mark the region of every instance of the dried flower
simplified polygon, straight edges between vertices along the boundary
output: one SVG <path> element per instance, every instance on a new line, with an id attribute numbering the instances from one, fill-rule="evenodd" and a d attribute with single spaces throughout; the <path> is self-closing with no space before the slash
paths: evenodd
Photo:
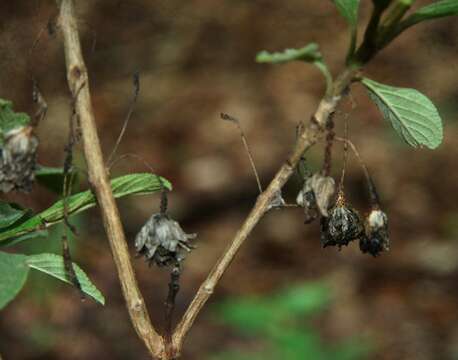
<path id="1" fill-rule="evenodd" d="M 389 250 L 388 221 L 387 215 L 384 212 L 377 208 L 374 208 L 366 219 L 365 230 L 365 236 L 361 237 L 360 242 L 360 250 L 364 253 L 369 253 L 375 257 L 380 254 L 380 252 Z"/>
<path id="2" fill-rule="evenodd" d="M 38 144 L 38 140 L 34 134 L 31 126 L 17 127 L 5 133 L 2 146 L 0 150 L 0 191 L 4 192 L 8 192 L 12 190 L 30 191 L 35 177 L 36 161 L 36 152 Z"/>
<path id="3" fill-rule="evenodd" d="M 328 215 L 328 209 L 333 195 L 335 191 L 335 182 L 332 177 L 324 176 L 318 173 L 315 174 L 305 180 L 303 187 L 297 196 L 296 200 L 297 204 L 304 208 L 306 216 L 305 222 L 308 223 L 314 220 L 318 215 L 318 209 L 322 216 L 327 217 Z"/>
<path id="4" fill-rule="evenodd" d="M 135 246 L 138 253 L 144 255 L 151 265 L 154 263 L 160 267 L 171 265 L 175 265 L 185 259 L 187 252 L 190 252 L 193 247 L 188 241 L 195 238 L 197 234 L 186 234 L 177 222 L 171 219 L 165 214 L 160 213 L 152 215 L 137 235 L 135 241 Z"/>
<path id="5" fill-rule="evenodd" d="M 321 242 L 323 247 L 332 246 L 339 246 L 339 248 L 360 237 L 363 232 L 363 227 L 361 223 L 360 217 L 356 210 L 346 206 L 342 192 L 338 197 L 336 204 L 329 212 L 329 217 L 321 217 Z"/>

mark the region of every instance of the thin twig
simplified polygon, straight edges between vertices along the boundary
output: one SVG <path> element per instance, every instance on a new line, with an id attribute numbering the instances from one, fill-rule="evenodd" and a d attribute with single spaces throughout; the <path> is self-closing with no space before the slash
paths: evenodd
<path id="1" fill-rule="evenodd" d="M 375 187 L 374 183 L 366 165 L 362 159 L 354 143 L 347 138 L 336 137 L 335 140 L 339 141 L 344 143 L 344 146 L 349 145 L 357 159 L 362 169 L 366 179 L 368 186 L 369 190 L 369 194 L 371 201 L 371 206 L 379 206 L 380 202 L 378 194 Z"/>
<path id="2" fill-rule="evenodd" d="M 130 119 L 133 113 L 135 105 L 137 101 L 140 90 L 140 81 L 139 74 L 137 71 L 133 76 L 133 81 L 134 89 L 133 96 L 130 103 L 128 113 L 125 119 L 121 130 L 114 147 L 112 151 L 107 160 L 108 167 L 110 167 L 112 159 L 116 152 L 119 146 L 125 132 Z"/>
<path id="3" fill-rule="evenodd" d="M 175 359 L 176 357 L 175 350 L 173 344 L 173 333 L 172 329 L 173 321 L 173 315 L 175 307 L 175 300 L 180 288 L 179 282 L 181 270 L 178 262 L 171 270 L 170 278 L 170 282 L 168 286 L 168 293 L 165 305 L 166 306 L 165 317 L 165 332 L 164 336 L 165 340 L 165 353 L 169 359 Z"/>
<path id="4" fill-rule="evenodd" d="M 88 169 L 89 181 L 99 204 L 106 233 L 108 237 L 129 314 L 133 325 L 137 333 L 153 356 L 159 357 L 163 356 L 164 346 L 163 339 L 152 326 L 143 297 L 139 290 L 131 262 L 128 248 L 120 219 L 119 212 L 113 196 L 102 154 L 99 138 L 97 132 L 90 96 L 88 76 L 81 50 L 81 45 L 78 32 L 73 0 L 58 1 L 60 8 L 60 26 L 63 36 L 68 84 L 72 94 L 83 82 L 87 84 L 80 92 L 75 105 L 81 124 L 84 152 Z"/>
<path id="5" fill-rule="evenodd" d="M 348 143 L 346 140 L 344 143 L 344 156 L 342 170 L 341 177 L 338 189 L 339 192 L 343 192 L 345 176 L 348 158 Z M 344 121 L 344 139 L 348 139 L 348 114 L 346 114 Z"/>
<path id="6" fill-rule="evenodd" d="M 247 140 L 240 123 L 239 120 L 227 114 L 223 113 L 219 114 L 223 120 L 229 121 L 233 123 L 238 127 L 242 141 L 243 144 L 248 155 L 251 166 L 257 182 L 259 193 L 262 193 L 262 187 L 259 175 L 256 168 L 252 154 L 248 145 L 248 144 Z"/>

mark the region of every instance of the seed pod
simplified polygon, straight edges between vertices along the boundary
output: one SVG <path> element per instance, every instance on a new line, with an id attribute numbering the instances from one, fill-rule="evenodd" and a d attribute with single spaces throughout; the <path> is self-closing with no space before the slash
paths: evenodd
<path id="1" fill-rule="evenodd" d="M 188 241 L 195 238 L 197 234 L 186 234 L 177 222 L 171 219 L 165 214 L 159 213 L 152 215 L 137 235 L 135 241 L 135 246 L 138 253 L 145 256 L 151 265 L 154 263 L 160 267 L 177 264 L 185 259 L 187 252 L 190 252 L 193 247 Z"/>
<path id="2" fill-rule="evenodd" d="M 305 209 L 306 218 L 305 222 L 308 223 L 314 220 L 318 215 L 318 210 L 322 216 L 327 217 L 328 215 L 328 209 L 333 195 L 335 191 L 335 182 L 332 177 L 324 176 L 318 173 L 316 173 L 305 180 L 303 187 L 297 196 L 296 203 Z"/>
<path id="3" fill-rule="evenodd" d="M 360 237 L 363 232 L 363 227 L 358 212 L 350 207 L 346 206 L 343 194 L 339 194 L 336 204 L 329 212 L 329 217 L 321 217 L 321 243 L 323 247 L 332 246 L 339 246 L 339 248 Z"/>
<path id="4" fill-rule="evenodd" d="M 10 130 L 4 135 L 3 144 L 0 150 L 0 191 L 7 192 L 14 190 L 18 190 L 27 192 L 31 190 L 32 185 L 35 178 L 36 162 L 36 152 L 38 144 L 38 140 L 34 134 L 31 126 L 22 126 Z"/>
<path id="5" fill-rule="evenodd" d="M 363 253 L 369 253 L 375 257 L 379 255 L 381 251 L 389 251 L 389 249 L 388 220 L 387 216 L 384 212 L 377 208 L 374 208 L 366 219 L 365 228 L 365 236 L 361 237 L 359 245 L 360 249 Z"/>

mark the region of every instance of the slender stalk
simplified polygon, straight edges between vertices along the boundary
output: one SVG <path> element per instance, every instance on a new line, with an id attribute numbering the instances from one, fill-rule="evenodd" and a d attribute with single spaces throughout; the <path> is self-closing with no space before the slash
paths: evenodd
<path id="1" fill-rule="evenodd" d="M 175 349 L 173 345 L 173 330 L 172 326 L 173 320 L 173 315 L 175 307 L 175 300 L 180 288 L 179 282 L 180 278 L 181 269 L 179 264 L 176 264 L 171 271 L 170 278 L 170 282 L 168 286 L 168 293 L 167 298 L 165 304 L 166 308 L 165 315 L 165 332 L 164 336 L 165 340 L 165 352 L 168 359 L 176 359 Z"/>
<path id="2" fill-rule="evenodd" d="M 63 0 L 58 2 L 60 8 L 59 21 L 63 36 L 68 85 L 73 96 L 82 82 L 86 84 L 81 90 L 75 101 L 75 107 L 81 123 L 84 152 L 88 169 L 89 181 L 99 204 L 105 229 L 107 234 L 129 314 L 133 325 L 139 337 L 143 340 L 151 355 L 158 357 L 162 356 L 164 349 L 163 339 L 152 326 L 143 297 L 139 290 L 131 262 L 126 241 L 117 206 L 114 200 L 102 154 L 99 138 L 97 132 L 90 94 L 88 76 L 82 53 L 75 15 L 73 0 Z"/>

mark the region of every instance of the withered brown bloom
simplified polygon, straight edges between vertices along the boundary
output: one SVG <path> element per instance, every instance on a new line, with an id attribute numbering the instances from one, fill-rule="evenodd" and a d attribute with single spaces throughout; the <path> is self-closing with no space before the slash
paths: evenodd
<path id="1" fill-rule="evenodd" d="M 195 238 L 197 234 L 186 234 L 177 222 L 171 219 L 166 215 L 162 213 L 158 213 L 151 216 L 137 235 L 135 241 L 135 246 L 138 253 L 145 256 L 151 264 L 155 263 L 159 267 L 171 265 L 175 265 L 181 262 L 185 259 L 186 255 L 193 247 L 188 241 Z"/>
<path id="2" fill-rule="evenodd" d="M 366 219 L 365 228 L 365 235 L 361 237 L 359 245 L 360 249 L 363 253 L 369 253 L 375 257 L 379 255 L 381 251 L 389 251 L 390 243 L 389 244 L 388 225 L 388 220 L 387 216 L 384 212 L 377 208 L 374 208 L 371 212 Z"/>
<path id="3" fill-rule="evenodd" d="M 332 246 L 339 246 L 339 248 L 360 237 L 363 232 L 363 228 L 360 217 L 357 211 L 346 205 L 344 197 L 342 193 L 340 193 L 336 202 L 336 204 L 329 212 L 329 217 L 321 217 L 321 242 L 323 247 Z"/>
<path id="4" fill-rule="evenodd" d="M 38 145 L 38 140 L 34 134 L 32 126 L 22 126 L 10 130 L 4 134 L 3 143 L 0 149 L 0 191 L 7 192 L 14 190 L 26 191 L 30 191 L 35 178 L 36 162 L 36 152 Z"/>

